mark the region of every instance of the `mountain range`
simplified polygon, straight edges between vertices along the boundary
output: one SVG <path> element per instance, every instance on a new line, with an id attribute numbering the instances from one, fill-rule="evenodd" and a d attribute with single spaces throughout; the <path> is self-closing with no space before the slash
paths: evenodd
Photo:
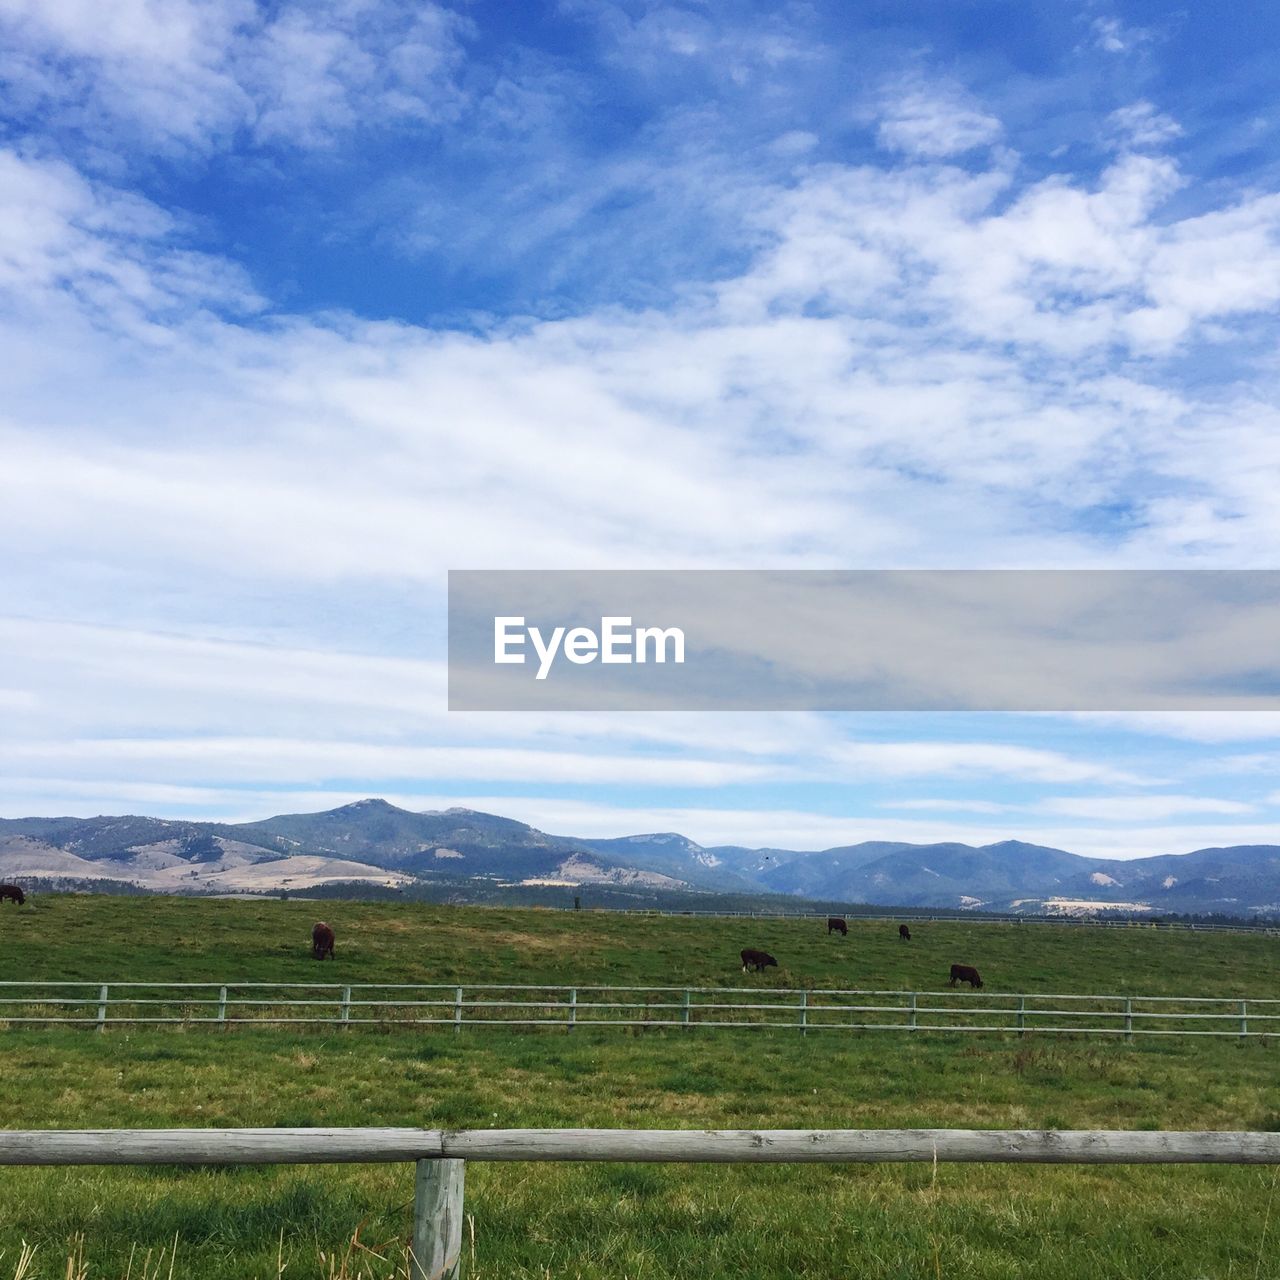
<path id="1" fill-rule="evenodd" d="M 458 900 L 515 890 L 604 891 L 656 900 L 665 894 L 778 895 L 832 903 L 1079 915 L 1101 912 L 1280 916 L 1280 845 L 1244 845 L 1122 861 L 1085 857 L 1058 849 L 1012 840 L 981 846 L 873 841 L 818 851 L 700 845 L 675 832 L 602 839 L 551 835 L 511 819 L 462 808 L 416 813 L 370 798 L 320 813 L 275 816 L 259 822 L 228 824 L 136 816 L 0 819 L 0 878 L 50 887 L 100 887 L 176 893 L 304 893 L 349 888 L 395 892 L 447 887 Z"/>

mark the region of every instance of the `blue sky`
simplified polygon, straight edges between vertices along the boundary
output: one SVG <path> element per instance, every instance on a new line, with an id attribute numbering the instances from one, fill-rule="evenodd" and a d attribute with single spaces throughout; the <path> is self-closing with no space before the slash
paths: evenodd
<path id="1" fill-rule="evenodd" d="M 1260 713 L 1099 716 L 449 716 L 444 699 L 444 584 L 448 568 L 1278 567 L 1276 310 L 1280 309 L 1280 132 L 1273 9 L 1091 4 L 419 4 L 0 0 L 0 540 L 0 813 L 147 812 L 247 818 L 378 794 L 417 808 L 473 803 L 570 834 L 679 829 L 701 841 L 821 847 L 866 838 L 1030 839 L 1114 857 L 1280 838 L 1280 720 Z"/>

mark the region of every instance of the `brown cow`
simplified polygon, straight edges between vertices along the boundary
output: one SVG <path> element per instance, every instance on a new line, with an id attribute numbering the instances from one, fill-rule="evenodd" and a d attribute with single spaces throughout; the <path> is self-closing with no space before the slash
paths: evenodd
<path id="1" fill-rule="evenodd" d="M 25 904 L 25 895 L 20 886 L 13 884 L 0 884 L 0 902 L 11 900 L 20 905 Z"/>
<path id="2" fill-rule="evenodd" d="M 955 987 L 958 982 L 968 982 L 973 990 L 983 988 L 983 982 L 976 968 L 966 965 L 953 964 L 951 967 L 949 985 Z"/>
<path id="3" fill-rule="evenodd" d="M 766 952 L 759 950 L 748 948 L 740 952 L 744 973 L 750 968 L 762 973 L 766 967 L 771 966 L 777 967 L 777 961 L 773 956 Z"/>
<path id="4" fill-rule="evenodd" d="M 847 936 L 848 929 L 845 919 L 836 917 L 829 917 L 827 921 L 828 936 L 833 932 L 838 932 L 843 936 Z"/>
<path id="5" fill-rule="evenodd" d="M 911 934 L 908 926 L 904 923 L 899 925 L 899 929 L 898 932 L 900 940 L 911 941 Z"/>
<path id="6" fill-rule="evenodd" d="M 334 949 L 335 935 L 334 931 L 327 923 L 318 922 L 313 925 L 312 938 L 312 945 L 313 959 L 322 960 L 327 956 L 334 959 Z"/>

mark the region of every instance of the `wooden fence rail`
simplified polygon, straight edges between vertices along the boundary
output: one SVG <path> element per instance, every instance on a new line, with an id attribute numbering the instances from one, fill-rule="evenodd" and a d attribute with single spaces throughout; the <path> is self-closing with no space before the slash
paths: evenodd
<path id="1" fill-rule="evenodd" d="M 584 1161 L 754 1163 L 1000 1162 L 1005 1163 L 1149 1164 L 1159 1163 L 1280 1164 L 1280 1133 L 1236 1131 L 1200 1132 L 915 1129 L 911 1130 L 616 1130 L 582 1129 L 452 1130 L 358 1129 L 0 1130 L 0 1165 L 36 1166 L 181 1164 L 193 1165 L 414 1162 L 416 1172 L 411 1262 L 414 1280 L 453 1280 L 460 1274 L 465 1161 Z"/>
<path id="2" fill-rule="evenodd" d="M 1017 993 L 960 990 L 916 991 L 610 986 L 327 984 L 99 982 L 0 982 L 0 1026 L 65 1025 L 106 1030 L 109 1026 L 186 1025 L 226 1029 L 245 1026 L 331 1027 L 344 1031 L 370 1026 L 461 1030 L 465 1027 L 521 1027 L 568 1031 L 591 1027 L 660 1029 L 769 1028 L 810 1032 L 839 1031 L 1078 1034 L 1101 1036 L 1206 1036 L 1242 1039 L 1280 1036 L 1280 999 Z"/>

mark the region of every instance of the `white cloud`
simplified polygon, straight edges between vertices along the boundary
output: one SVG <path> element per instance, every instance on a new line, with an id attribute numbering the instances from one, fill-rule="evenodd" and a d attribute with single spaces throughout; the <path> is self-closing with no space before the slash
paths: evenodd
<path id="1" fill-rule="evenodd" d="M 1106 52 L 1116 54 L 1128 52 L 1152 39 L 1154 34 L 1148 29 L 1127 26 L 1118 19 L 1113 17 L 1099 17 L 1092 22 L 1091 27 L 1096 46 Z"/>
<path id="2" fill-rule="evenodd" d="M 1183 134 L 1182 127 L 1171 117 L 1158 111 L 1150 101 L 1141 100 L 1115 110 L 1108 118 L 1108 126 L 1120 146 L 1138 148 L 1158 148 Z"/>
<path id="3" fill-rule="evenodd" d="M 911 811 L 921 811 L 977 813 L 991 815 L 1014 811 L 1022 807 L 990 801 L 940 798 L 920 798 L 916 799 L 889 800 L 881 802 L 881 807 Z"/>
<path id="4" fill-rule="evenodd" d="M 26 316 L 78 316 L 132 338 L 154 341 L 168 340 L 155 326 L 157 320 L 187 317 L 207 306 L 251 312 L 261 305 L 244 272 L 227 260 L 183 248 L 181 221 L 145 199 L 105 184 L 90 182 L 65 163 L 24 158 L 13 151 L 0 149 L 0 291 Z"/>
<path id="5" fill-rule="evenodd" d="M 1145 796 L 1099 796 L 1053 797 L 1040 801 L 1036 807 L 1043 812 L 1069 817 L 1111 822 L 1159 821 L 1183 814 L 1243 815 L 1257 812 L 1257 805 L 1223 799 L 1199 796 L 1157 794 Z"/>
<path id="6" fill-rule="evenodd" d="M 680 73 L 682 63 L 694 63 L 706 74 L 743 86 L 758 81 L 780 65 L 812 59 L 813 51 L 794 35 L 787 12 L 757 11 L 747 23 L 733 23 L 724 12 L 708 14 L 698 6 L 670 3 L 646 4 L 633 14 L 627 5 L 603 0 L 563 0 L 562 8 L 591 23 L 607 34 L 609 60 L 654 79 Z"/>
<path id="7" fill-rule="evenodd" d="M 0 0 L 0 26 L 9 51 L 0 64 L 0 77 L 29 111 L 41 110 L 48 124 L 63 124 L 95 135 L 136 134 L 155 147 L 218 147 L 241 135 L 299 146 L 323 146 L 339 133 L 378 130 L 393 122 L 451 119 L 463 99 L 455 78 L 461 61 L 459 41 L 468 24 L 450 10 L 427 2 L 402 7 L 379 0 L 331 0 L 266 7 L 249 0 L 126 0 L 102 6 L 85 0 Z"/>
<path id="8" fill-rule="evenodd" d="M 8 599 L 38 618 L 96 618 L 115 628 L 13 621 L 22 668 L 5 667 L 7 732 L 86 744 L 78 788 L 145 787 L 168 741 L 185 760 L 176 797 L 230 744 L 299 796 L 353 795 L 323 783 L 347 754 L 365 770 L 438 772 L 445 742 L 463 742 L 465 776 L 511 782 L 646 779 L 650 785 L 724 785 L 777 776 L 1004 779 L 1036 784 L 1152 785 L 1146 770 L 1081 754 L 976 741 L 849 743 L 806 720 L 734 730 L 704 722 L 444 723 L 440 635 L 417 636 L 448 567 L 792 566 L 1273 562 L 1280 545 L 1267 374 L 1205 388 L 1178 361 L 1259 321 L 1270 327 L 1280 298 L 1280 200 L 1254 193 L 1195 217 L 1165 215 L 1164 201 L 1188 179 L 1171 161 L 1127 153 L 1094 182 L 1063 175 L 1021 186 L 1012 165 L 869 167 L 798 162 L 795 180 L 744 193 L 756 255 L 736 275 L 649 312 L 604 308 L 568 320 L 486 324 L 468 332 L 283 313 L 235 325 L 215 313 L 257 304 L 235 264 L 185 251 L 182 219 L 64 165 L 3 152 L 0 281 L 4 284 L 0 510 Z M 187 68 L 190 90 L 165 137 L 205 140 L 251 124 L 317 146 L 392 83 L 310 12 L 280 11 L 306 75 L 267 94 L 270 42 L 257 71 L 226 11 L 179 7 L 149 36 L 139 6 L 93 37 L 102 58 L 88 93 L 160 131 L 156 101 L 129 98 L 121 67 Z M 733 818 L 691 815 L 699 830 L 791 843 L 959 830 L 952 822 L 854 822 L 782 810 Z M 918 103 L 897 122 L 917 159 L 941 156 L 964 140 Z M 68 6 L 19 16 L 27 43 L 73 49 Z M 421 659 L 344 651 L 335 617 L 376 650 L 389 633 Z M 155 738 L 127 777 L 109 740 Z M 1132 835 L 1155 853 L 1186 845 L 1174 827 Z M 445 76 L 452 54 L 425 37 L 425 80 Z M 668 821 L 650 809 L 643 821 L 597 811 L 609 834 Z M 444 96 L 389 106 L 402 114 L 450 109 Z M 1116 505 L 1126 516 L 1094 539 L 1093 513 Z M 222 642 L 160 635 L 169 610 L 176 630 L 228 635 Z M 1010 822 L 964 828 L 976 836 L 1028 835 Z M 1029 834 L 1078 848 L 1069 826 Z M 969 135 L 997 136 L 980 111 Z M 499 750 L 501 736 L 529 742 L 529 750 Z M 606 725 L 625 745 L 601 751 Z M 227 794 L 254 793 L 247 774 Z M 110 5 L 83 20 L 110 24 Z"/>
<path id="9" fill-rule="evenodd" d="M 1001 121 L 969 103 L 958 90 L 936 86 L 927 88 L 908 82 L 890 87 L 883 96 L 877 139 L 882 147 L 912 156 L 933 159 L 958 155 L 995 142 L 1002 132 Z"/>
<path id="10" fill-rule="evenodd" d="M 1111 373 L 1090 356 L 1129 338 L 1170 351 L 1209 322 L 1271 311 L 1278 302 L 1280 202 L 1260 195 L 1219 213 L 1160 225 L 1151 214 L 1180 176 L 1167 162 L 1132 156 L 1116 164 L 1094 191 L 1057 178 L 992 207 L 1009 175 L 814 168 L 794 192 L 777 191 L 759 218 L 770 241 L 742 276 L 664 313 L 603 313 L 480 336 L 290 316 L 254 330 L 210 322 L 200 308 L 253 302 L 233 268 L 174 247 L 179 230 L 152 206 L 10 153 L 5 159 L 20 209 L 0 223 L 4 270 L 24 313 L 6 337 L 20 356 L 10 373 L 4 532 L 14 546 L 79 557 L 81 546 L 122 563 L 233 567 L 324 582 L 373 571 L 385 580 L 437 580 L 463 538 L 471 565 L 843 565 L 917 562 L 1087 563 L 1093 553 L 1113 564 L 1126 550 L 1091 549 L 1065 522 L 1037 522 L 1046 502 L 1066 513 L 1120 500 L 1136 507 L 1133 555 L 1167 564 L 1220 529 L 1225 557 L 1251 536 L 1259 557 L 1280 544 L 1255 406 L 1217 395 L 1211 404 L 1147 378 L 1139 365 Z M 1188 527 L 1189 503 L 1169 498 L 1170 485 L 1221 494 L 1202 525 Z M 77 385 L 64 386 L 57 353 L 72 343 L 79 356 Z M 157 348 L 139 353 L 138 331 Z"/>
<path id="11" fill-rule="evenodd" d="M 1154 785 L 1154 781 L 1108 764 L 1074 757 L 1055 751 L 981 741 L 963 742 L 896 742 L 852 743 L 831 748 L 830 758 L 839 765 L 886 777 L 961 776 L 1020 779 L 1052 783 L 1103 782 Z"/>
<path id="12" fill-rule="evenodd" d="M 338 740 L 216 737 L 193 738 L 154 737 L 143 739 L 24 741 L 0 747 L 0 759 L 14 769 L 44 764 L 66 779 L 107 772 L 150 782 L 194 785 L 206 779 L 222 783 L 322 785 L 337 779 L 369 779 L 371 785 L 403 785 L 406 780 L 429 779 L 438 782 L 567 783 L 588 786 L 605 784 L 697 788 L 786 780 L 791 771 L 777 763 L 742 763 L 685 757 L 664 759 L 646 756 L 499 747 L 468 747 L 457 743 L 429 746 Z"/>
<path id="13" fill-rule="evenodd" d="M 1280 712 L 1252 711 L 1196 711 L 1188 712 L 1168 711 L 1164 712 L 1131 712 L 1081 713 L 1077 718 L 1084 722 L 1098 725 L 1102 729 L 1120 729 L 1157 737 L 1201 743 L 1216 743 L 1262 739 L 1280 739 Z"/>

